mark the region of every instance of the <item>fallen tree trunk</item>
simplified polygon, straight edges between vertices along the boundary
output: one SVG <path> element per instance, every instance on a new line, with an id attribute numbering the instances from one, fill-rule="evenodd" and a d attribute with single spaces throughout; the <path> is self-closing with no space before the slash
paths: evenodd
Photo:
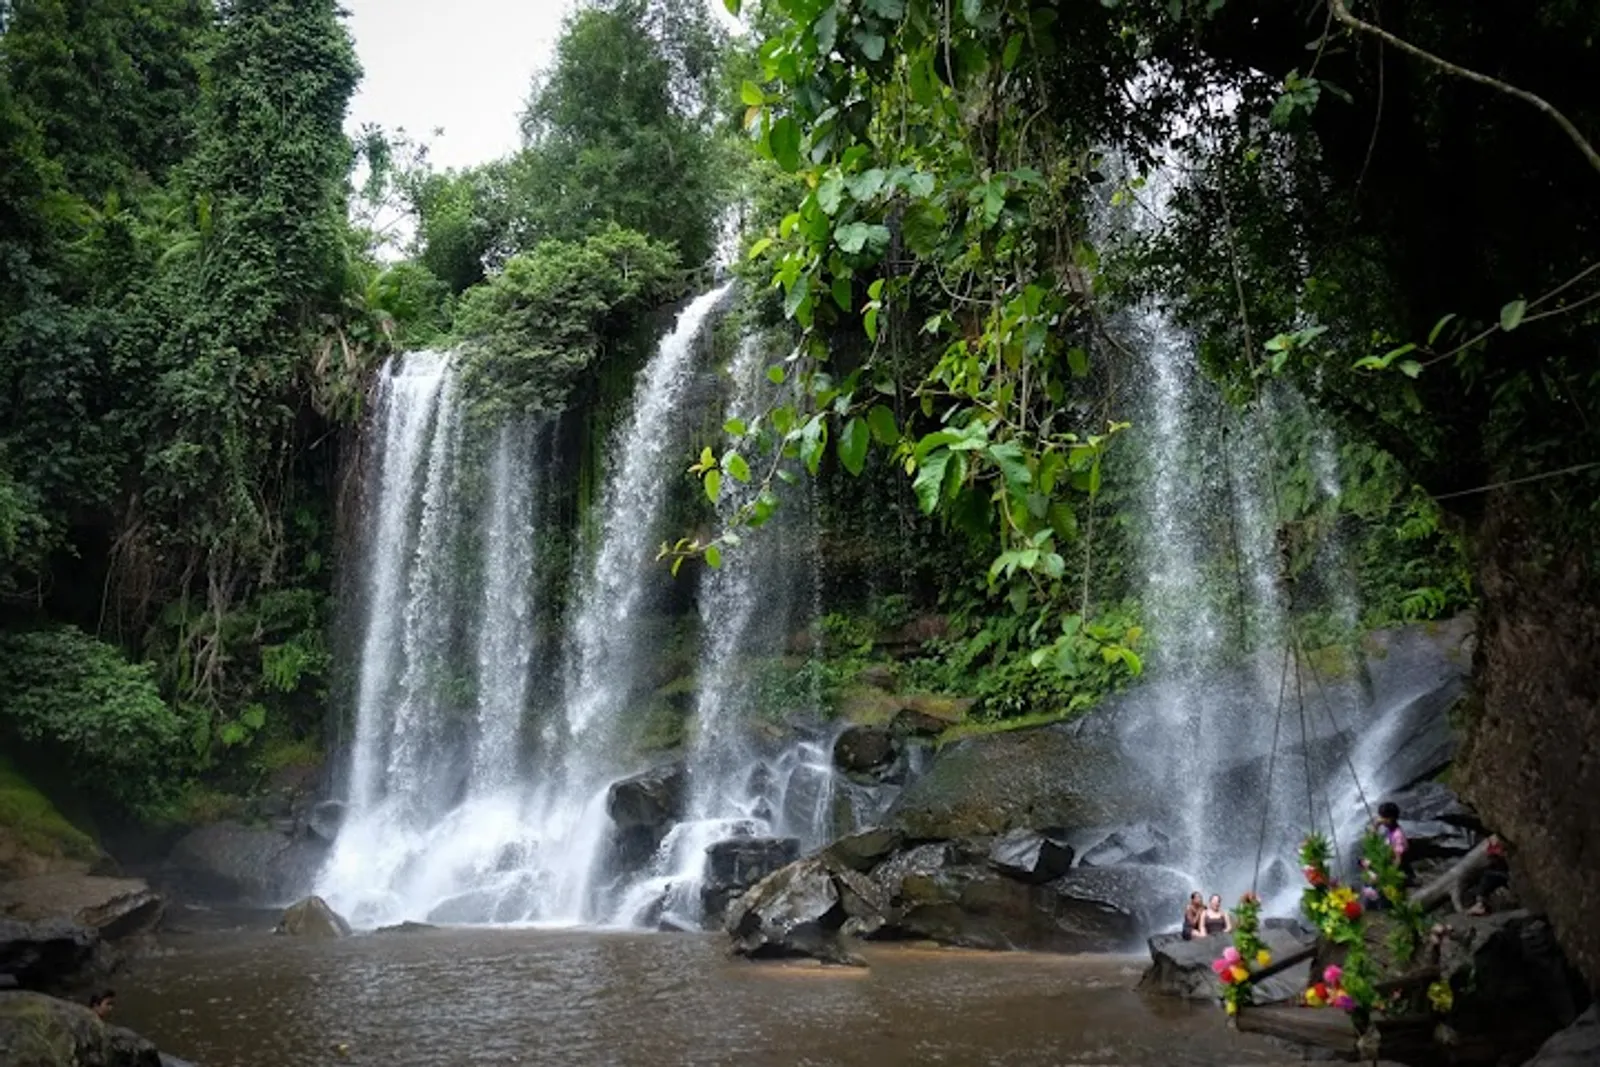
<path id="1" fill-rule="evenodd" d="M 1410 900 L 1426 911 L 1432 910 L 1449 899 L 1457 912 L 1465 910 L 1462 898 L 1470 879 L 1474 878 L 1488 866 L 1488 838 L 1477 844 L 1469 853 L 1436 879 L 1412 892 Z"/>

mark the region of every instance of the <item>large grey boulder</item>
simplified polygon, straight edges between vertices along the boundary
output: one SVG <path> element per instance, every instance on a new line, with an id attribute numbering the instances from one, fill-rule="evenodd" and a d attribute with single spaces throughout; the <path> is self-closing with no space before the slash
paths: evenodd
<path id="1" fill-rule="evenodd" d="M 990 847 L 988 858 L 990 866 L 1003 875 L 1034 884 L 1049 882 L 1067 873 L 1072 865 L 1074 854 L 1064 832 L 1017 829 L 995 838 Z"/>
<path id="2" fill-rule="evenodd" d="M 1160 934 L 1150 938 L 1148 942 L 1152 963 L 1139 982 L 1139 990 L 1148 994 L 1212 1001 L 1220 998 L 1223 986 L 1210 966 L 1233 941 L 1229 937 L 1212 937 L 1186 941 L 1178 934 Z M 1264 1004 L 1293 1000 L 1309 985 L 1311 961 L 1307 960 L 1253 985 L 1253 1003 Z M 1268 919 L 1259 934 L 1274 959 L 1280 959 L 1311 946 L 1315 940 L 1313 933 L 1297 923 L 1274 923 Z"/>
<path id="3" fill-rule="evenodd" d="M 153 931 L 161 921 L 165 907 L 165 901 L 142 879 L 109 877 L 69 873 L 54 873 L 0 883 L 0 914 L 22 921 L 46 921 L 61 920 L 94 929 L 104 941 L 113 942 L 134 938 Z"/>
<path id="4" fill-rule="evenodd" d="M 705 878 L 701 888 L 701 903 L 704 920 L 709 926 L 720 926 L 730 900 L 776 871 L 799 858 L 799 840 L 794 838 L 746 837 L 714 843 L 706 848 Z"/>
<path id="5" fill-rule="evenodd" d="M 176 842 L 163 868 L 163 875 L 183 894 L 206 900 L 270 904 L 297 897 L 309 888 L 326 856 L 327 843 L 318 839 L 292 836 L 275 830 L 259 829 L 225 821 L 195 829 Z"/>
<path id="6" fill-rule="evenodd" d="M 619 829 L 642 827 L 663 832 L 683 816 L 687 785 L 686 766 L 680 762 L 656 767 L 613 783 L 608 790 L 606 806 L 608 815 Z"/>
<path id="7" fill-rule="evenodd" d="M 730 905 L 725 927 L 733 939 L 733 952 L 753 958 L 810 957 L 829 963 L 860 964 L 840 930 L 847 919 L 835 873 L 824 860 L 815 857 L 795 862 L 762 880 Z"/>

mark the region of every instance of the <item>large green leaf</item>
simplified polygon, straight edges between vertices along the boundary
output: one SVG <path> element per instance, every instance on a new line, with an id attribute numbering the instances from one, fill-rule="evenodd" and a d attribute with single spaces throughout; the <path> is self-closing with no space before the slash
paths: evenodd
<path id="1" fill-rule="evenodd" d="M 913 488 L 921 511 L 925 514 L 931 514 L 937 508 L 952 453 L 943 448 L 929 454 L 919 464 L 913 484 Z"/>
<path id="2" fill-rule="evenodd" d="M 864 468 L 870 435 L 868 426 L 864 420 L 858 417 L 852 417 L 845 424 L 841 431 L 837 444 L 837 452 L 841 463 L 850 474 L 859 475 Z"/>
<path id="3" fill-rule="evenodd" d="M 893 411 L 885 405 L 877 404 L 870 409 L 867 416 L 868 426 L 874 439 L 882 446 L 892 446 L 899 442 L 900 434 Z"/>
<path id="4" fill-rule="evenodd" d="M 785 116 L 774 122 L 768 135 L 768 145 L 773 159 L 784 171 L 792 173 L 798 170 L 801 164 L 800 146 L 801 142 L 801 134 L 799 126 L 791 116 Z"/>

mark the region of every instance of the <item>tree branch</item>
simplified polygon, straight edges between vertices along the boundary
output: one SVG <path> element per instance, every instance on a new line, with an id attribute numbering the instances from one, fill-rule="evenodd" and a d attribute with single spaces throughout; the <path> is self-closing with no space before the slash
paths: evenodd
<path id="1" fill-rule="evenodd" d="M 1497 79 L 1452 63 L 1400 38 L 1376 25 L 1362 21 L 1351 14 L 1344 0 L 1328 0 L 1333 16 L 1340 22 L 1353 30 L 1373 36 L 1454 76 L 1477 83 L 1525 102 L 1542 112 L 1555 122 L 1572 141 L 1596 172 L 1600 174 L 1600 154 L 1566 116 L 1542 97 Z"/>

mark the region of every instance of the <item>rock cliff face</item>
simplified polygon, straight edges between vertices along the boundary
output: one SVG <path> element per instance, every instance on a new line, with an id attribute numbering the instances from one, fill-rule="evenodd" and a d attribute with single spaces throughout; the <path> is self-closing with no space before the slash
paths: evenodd
<path id="1" fill-rule="evenodd" d="M 1481 536 L 1485 548 L 1480 574 L 1483 596 L 1475 671 L 1479 697 L 1465 755 L 1458 763 L 1457 785 L 1485 820 L 1511 842 L 1522 891 L 1549 916 L 1566 955 L 1596 992 L 1600 987 L 1600 837 L 1600 822 L 1593 808 L 1600 789 L 1600 619 L 1595 580 L 1581 554 L 1535 526 L 1515 500 L 1492 500 Z"/>

